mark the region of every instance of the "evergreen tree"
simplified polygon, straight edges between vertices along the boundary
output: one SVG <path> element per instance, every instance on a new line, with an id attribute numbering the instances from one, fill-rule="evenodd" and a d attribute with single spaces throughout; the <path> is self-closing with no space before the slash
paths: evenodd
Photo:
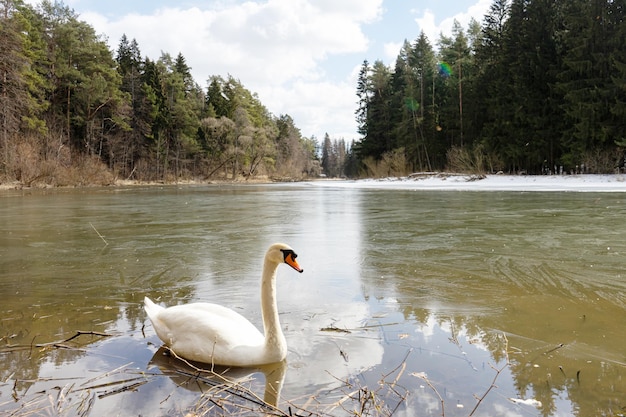
<path id="1" fill-rule="evenodd" d="M 115 137 L 110 146 L 109 164 L 116 171 L 127 177 L 135 172 L 135 163 L 140 159 L 146 157 L 146 138 L 151 136 L 152 123 L 149 106 L 142 78 L 144 67 L 139 46 L 136 40 L 129 41 L 125 33 L 120 40 L 116 54 L 117 69 L 121 77 L 121 91 L 127 94 L 129 129 L 125 130 Z"/>
<path id="2" fill-rule="evenodd" d="M 389 105 L 392 110 L 390 113 L 389 122 L 393 128 L 392 133 L 392 137 L 389 150 L 400 148 L 411 153 L 414 160 L 418 160 L 416 144 L 420 141 L 419 134 L 419 130 L 418 111 L 420 106 L 417 77 L 417 70 L 410 66 L 409 59 L 411 52 L 411 45 L 406 39 L 396 60 L 394 71 L 391 75 L 391 97 Z"/>
<path id="3" fill-rule="evenodd" d="M 147 145 L 150 149 L 149 157 L 154 159 L 155 163 L 149 170 L 149 179 L 161 179 L 164 175 L 164 168 L 167 164 L 164 160 L 164 155 L 166 147 L 167 134 L 166 132 L 169 116 L 165 96 L 162 89 L 163 82 L 161 74 L 155 62 L 147 58 L 144 62 L 144 71 L 142 75 L 142 91 L 145 98 L 143 119 L 150 128 L 149 132 L 146 136 L 147 141 Z"/>
<path id="4" fill-rule="evenodd" d="M 355 112 L 357 124 L 357 132 L 364 137 L 367 135 L 368 109 L 371 91 L 370 80 L 370 69 L 368 61 L 366 59 L 362 64 L 359 73 L 357 83 L 357 91 L 356 93 L 358 98 L 357 109 Z"/>
<path id="5" fill-rule="evenodd" d="M 362 158 L 368 157 L 379 158 L 386 152 L 393 149 L 393 129 L 390 104 L 392 96 L 391 81 L 391 71 L 380 61 L 376 61 L 373 66 L 367 83 L 368 89 L 365 94 L 369 97 L 367 104 L 367 134 L 361 141 L 359 145 L 358 150 Z"/>
<path id="6" fill-rule="evenodd" d="M 334 158 L 331 140 L 329 135 L 326 132 L 324 139 L 322 147 L 322 153 L 321 164 L 323 172 L 327 177 L 334 177 L 333 167 L 334 163 Z"/>
<path id="7" fill-rule="evenodd" d="M 471 60 L 468 40 L 463 30 L 458 21 L 454 21 L 452 37 L 441 36 L 439 43 L 440 49 L 440 54 L 442 62 L 448 65 L 452 73 L 446 76 L 447 82 L 445 92 L 448 98 L 443 103 L 440 114 L 441 119 L 446 125 L 446 130 L 449 142 L 452 145 L 464 146 L 464 114 L 463 91 L 466 73 Z"/>
<path id="8" fill-rule="evenodd" d="M 509 0 L 494 0 L 488 12 L 485 16 L 479 43 L 475 46 L 478 71 L 473 87 L 476 92 L 474 104 L 477 116 L 477 129 L 480 133 L 485 150 L 492 155 L 501 155 L 511 131 L 514 117 L 513 112 L 516 107 L 511 105 L 513 96 L 512 89 L 513 69 L 508 60 L 512 58 L 508 56 L 505 29 L 507 20 L 509 16 Z M 491 171 L 499 171 L 506 168 L 498 162 L 495 157 L 495 161 L 487 168 Z"/>
<path id="9" fill-rule="evenodd" d="M 0 2 L 0 142 L 3 151 L 2 166 L 5 173 L 9 165 L 10 140 L 17 134 L 21 126 L 22 118 L 28 114 L 30 101 L 25 73 L 31 62 L 24 52 L 24 37 L 22 33 L 23 28 L 19 18 L 19 12 L 14 1 L 4 0 Z"/>
<path id="10" fill-rule="evenodd" d="M 197 91 L 194 84 L 190 79 L 190 69 L 186 65 L 184 59 L 181 54 L 175 62 L 168 53 L 163 53 L 156 64 L 156 68 L 159 73 L 161 82 L 160 88 L 164 99 L 161 108 L 164 124 L 161 131 L 162 135 L 164 171 L 168 170 L 169 164 L 173 163 L 174 173 L 178 177 L 186 167 L 186 157 L 191 156 L 199 150 L 196 140 L 196 136 L 199 125 L 199 114 L 203 104 L 203 98 Z"/>
<path id="11" fill-rule="evenodd" d="M 611 112 L 615 119 L 621 122 L 621 126 L 616 126 L 614 137 L 615 144 L 619 147 L 618 162 L 617 165 L 622 165 L 624 161 L 624 150 L 626 147 L 626 126 L 624 126 L 626 119 L 626 48 L 620 47 L 614 47 L 612 54 L 611 79 L 615 87 L 615 96 L 613 105 L 611 107 Z M 615 25 L 615 41 L 623 44 L 626 40 L 626 7 L 618 2 L 610 2 L 609 7 L 610 14 L 613 18 L 613 25 Z"/>
<path id="12" fill-rule="evenodd" d="M 46 28 L 44 32 L 49 34 L 48 74 L 52 81 L 51 108 L 53 118 L 63 125 L 65 134 L 69 137 L 72 150 L 101 156 L 107 141 L 110 130 L 125 123 L 120 109 L 123 99 L 120 93 L 121 80 L 115 68 L 115 63 L 106 43 L 98 39 L 93 28 L 84 22 L 79 21 L 76 14 L 70 9 L 59 3 L 52 4 L 44 0 L 42 4 L 42 13 Z"/>
<path id="13" fill-rule="evenodd" d="M 623 7 L 615 7 L 615 3 L 604 0 L 571 0 L 563 4 L 563 41 L 566 52 L 563 60 L 565 69 L 559 74 L 558 87 L 564 98 L 564 107 L 570 128 L 564 132 L 563 141 L 565 152 L 563 163 L 571 167 L 582 162 L 586 152 L 614 146 L 615 141 L 624 134 L 624 118 L 615 115 L 614 105 L 617 101 L 613 72 L 616 55 L 624 48 L 623 40 L 619 39 L 620 26 L 624 26 L 623 17 Z"/>
<path id="14" fill-rule="evenodd" d="M 506 59 L 514 70 L 511 75 L 512 93 L 517 105 L 514 112 L 511 127 L 508 132 L 508 139 L 502 150 L 509 169 L 513 172 L 523 168 L 539 174 L 545 161 L 554 161 L 557 156 L 556 142 L 562 128 L 561 100 L 554 87 L 561 63 L 554 35 L 557 23 L 556 4 L 553 0 L 537 0 L 530 2 L 523 0 L 513 0 L 511 7 L 511 16 L 505 27 L 505 37 Z"/>
<path id="15" fill-rule="evenodd" d="M 223 89 L 224 81 L 221 77 L 215 76 L 211 77 L 206 96 L 206 105 L 208 114 L 213 117 L 229 117 L 230 111 L 228 104 L 229 99 L 226 95 Z"/>
<path id="16" fill-rule="evenodd" d="M 140 50 L 136 40 L 129 41 L 126 35 L 124 34 L 121 39 L 116 54 L 116 59 L 118 71 L 122 77 L 122 84 L 121 89 L 131 95 L 131 99 L 134 104 L 141 87 L 142 60 Z"/>
<path id="17" fill-rule="evenodd" d="M 409 64 L 417 78 L 415 82 L 417 86 L 416 95 L 419 107 L 412 106 L 411 118 L 417 129 L 415 133 L 415 168 L 421 170 L 425 169 L 432 170 L 432 160 L 433 150 L 435 155 L 439 154 L 442 148 L 438 147 L 436 124 L 436 107 L 434 97 L 435 92 L 436 64 L 435 53 L 426 35 L 422 31 L 414 44 L 409 57 Z"/>

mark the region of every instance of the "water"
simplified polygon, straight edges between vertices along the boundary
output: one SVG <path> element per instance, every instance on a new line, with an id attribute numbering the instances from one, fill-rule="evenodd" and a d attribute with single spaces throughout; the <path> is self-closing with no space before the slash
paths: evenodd
<path id="1" fill-rule="evenodd" d="M 283 380 L 279 408 L 340 415 L 362 410 L 376 415 L 374 404 L 400 416 L 468 416 L 478 404 L 473 415 L 512 416 L 620 415 L 626 413 L 626 353 L 623 334 L 626 323 L 626 279 L 623 268 L 626 251 L 626 195 L 619 193 L 550 193 L 417 191 L 338 188 L 311 184 L 157 187 L 6 192 L 0 197 L 0 301 L 0 415 L 183 415 L 190 413 L 216 415 L 254 407 L 236 390 L 229 396 L 242 403 L 214 411 L 216 394 L 205 381 L 190 377 L 184 364 L 162 354 L 160 343 L 140 306 L 145 294 L 167 305 L 203 300 L 229 305 L 261 327 L 258 288 L 262 257 L 269 244 L 283 240 L 295 249 L 304 274 L 284 268 L 279 269 L 278 296 L 281 321 L 290 348 L 286 366 L 240 373 L 244 388 L 263 398 L 266 380 Z"/>

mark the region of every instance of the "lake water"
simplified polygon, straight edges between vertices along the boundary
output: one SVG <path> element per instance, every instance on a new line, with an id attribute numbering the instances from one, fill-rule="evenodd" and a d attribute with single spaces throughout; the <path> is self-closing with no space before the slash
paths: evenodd
<path id="1" fill-rule="evenodd" d="M 0 200 L 0 415 L 188 415 L 259 414 L 258 398 L 265 396 L 266 378 L 282 387 L 277 407 L 285 413 L 328 415 L 458 416 L 616 416 L 626 414 L 626 193 L 556 193 L 425 191 L 363 189 L 305 184 L 174 186 L 65 190 L 3 191 Z M 161 344 L 140 305 L 145 294 L 165 305 L 199 301 L 219 302 L 237 310 L 261 327 L 258 287 L 265 248 L 278 240 L 294 247 L 304 274 L 281 266 L 278 275 L 278 297 L 281 322 L 290 349 L 286 364 L 259 370 L 226 371 L 225 376 L 242 378 L 239 385 L 222 384 L 158 350 Z"/>

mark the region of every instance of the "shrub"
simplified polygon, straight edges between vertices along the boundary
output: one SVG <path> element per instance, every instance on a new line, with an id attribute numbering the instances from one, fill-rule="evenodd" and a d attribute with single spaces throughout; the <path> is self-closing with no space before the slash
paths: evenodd
<path id="1" fill-rule="evenodd" d="M 407 161 L 404 148 L 400 148 L 395 150 L 384 153 L 381 159 L 377 160 L 371 157 L 367 158 L 363 160 L 364 170 L 364 176 L 374 178 L 381 178 L 393 176 L 406 176 L 410 171 Z"/>
<path id="2" fill-rule="evenodd" d="M 449 171 L 453 172 L 483 175 L 487 172 L 487 168 L 491 172 L 496 172 L 502 169 L 502 163 L 497 157 L 485 153 L 484 148 L 482 144 L 477 144 L 470 148 L 454 146 L 446 153 L 447 161 L 447 167 Z"/>

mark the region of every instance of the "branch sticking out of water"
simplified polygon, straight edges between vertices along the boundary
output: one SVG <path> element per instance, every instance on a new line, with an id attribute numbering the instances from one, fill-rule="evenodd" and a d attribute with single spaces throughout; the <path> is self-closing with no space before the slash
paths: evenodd
<path id="1" fill-rule="evenodd" d="M 481 397 L 478 400 L 474 408 L 468 416 L 470 417 L 474 415 L 475 412 L 483 401 L 493 388 L 497 388 L 496 381 L 504 369 L 510 365 L 510 361 L 508 353 L 508 340 L 505 334 L 501 336 L 503 336 L 505 343 L 504 352 L 506 360 L 505 364 L 501 368 L 496 368 L 492 365 L 490 365 L 496 372 L 493 379 L 491 384 Z"/>
<path id="2" fill-rule="evenodd" d="M 376 416 L 392 417 L 400 406 L 406 402 L 406 398 L 409 393 L 407 389 L 399 385 L 399 381 L 406 369 L 406 361 L 413 349 L 410 349 L 400 364 L 388 373 L 384 374 L 374 389 L 361 385 L 359 378 L 352 378 L 345 380 L 333 377 L 344 384 L 339 390 L 349 389 L 349 392 L 342 392 L 342 396 L 332 404 L 324 405 L 319 397 L 313 398 L 304 406 L 308 409 L 300 408 L 300 410 L 310 412 L 310 408 L 314 402 L 320 411 L 315 415 L 329 416 L 336 415 L 338 408 L 355 417 Z M 325 396 L 331 399 L 331 392 L 326 392 Z M 396 374 L 392 381 L 388 379 Z"/>
<path id="3" fill-rule="evenodd" d="M 80 349 L 73 346 L 64 344 L 78 337 L 84 335 L 89 335 L 103 337 L 110 337 L 113 335 L 111 334 L 93 331 L 81 331 L 79 330 L 72 336 L 66 339 L 52 342 L 34 344 L 35 337 L 29 345 L 8 345 L 0 349 L 0 353 L 5 353 L 14 351 L 30 349 L 32 353 L 33 348 L 41 348 L 52 347 L 60 349 Z"/>
<path id="4" fill-rule="evenodd" d="M 430 387 L 438 398 L 441 405 L 441 413 L 442 417 L 445 417 L 445 403 L 442 396 L 440 394 L 434 385 L 433 385 L 424 372 L 421 372 L 417 373 L 412 373 L 412 375 L 421 379 Z"/>
<path id="5" fill-rule="evenodd" d="M 89 223 L 93 229 L 102 240 L 105 244 L 105 246 L 108 246 L 108 242 L 106 240 L 103 235 L 102 236 L 91 222 Z"/>
<path id="6" fill-rule="evenodd" d="M 507 336 L 503 334 L 505 344 L 504 348 L 505 362 L 499 369 L 490 364 L 490 366 L 495 372 L 495 374 L 490 385 L 484 393 L 480 397 L 476 396 L 477 402 L 468 416 L 469 417 L 473 416 L 480 405 L 490 392 L 492 389 L 497 388 L 496 381 L 505 368 L 510 365 L 510 361 L 508 351 L 509 348 Z M 410 375 L 421 379 L 429 386 L 438 398 L 441 405 L 441 416 L 445 417 L 445 403 L 443 398 L 436 388 L 428 378 L 425 372 L 415 372 Z M 449 339 L 456 344 L 456 338 L 453 337 Z"/>
<path id="7" fill-rule="evenodd" d="M 212 366 L 211 369 L 204 369 L 196 366 L 185 359 L 179 356 L 172 350 L 168 350 L 170 355 L 187 366 L 191 370 L 176 369 L 175 372 L 182 376 L 186 376 L 198 383 L 202 382 L 212 387 L 205 391 L 196 406 L 196 410 L 189 415 L 199 416 L 212 415 L 213 408 L 216 407 L 220 409 L 220 414 L 227 410 L 229 414 L 233 414 L 228 406 L 232 407 L 241 411 L 256 412 L 262 411 L 264 415 L 287 417 L 290 415 L 279 409 L 277 404 L 268 403 L 268 398 L 261 398 L 253 391 L 249 388 L 243 385 L 243 380 L 239 381 L 228 377 L 224 374 L 218 373 Z"/>

